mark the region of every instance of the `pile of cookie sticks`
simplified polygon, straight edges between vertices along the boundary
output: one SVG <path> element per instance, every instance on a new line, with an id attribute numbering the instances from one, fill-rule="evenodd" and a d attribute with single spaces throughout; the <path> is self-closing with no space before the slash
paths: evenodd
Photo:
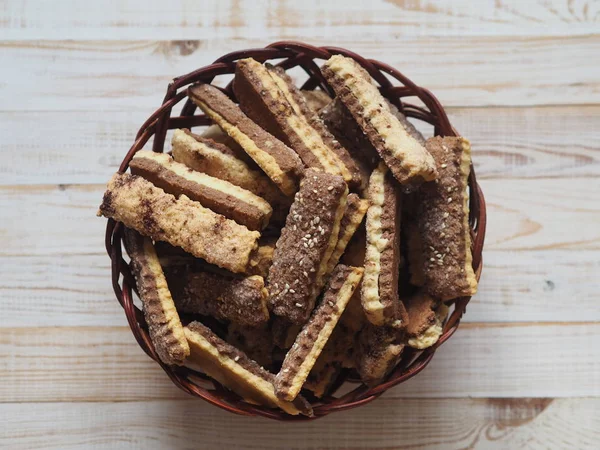
<path id="1" fill-rule="evenodd" d="M 210 84 L 191 85 L 187 95 L 215 123 L 200 136 L 185 130 L 174 130 L 171 155 L 139 150 L 130 162 L 131 173 L 117 173 L 111 178 L 98 213 L 125 224 L 124 242 L 153 345 L 163 364 L 186 366 L 205 373 L 246 400 L 296 414 L 312 415 L 312 407 L 305 397 L 323 397 L 344 369 L 355 370 L 365 384 L 375 386 L 382 382 L 398 362 L 406 345 L 420 350 L 432 346 L 439 338 L 448 309 L 444 301 L 474 294 L 478 286 L 472 266 L 467 187 L 470 164 L 470 143 L 462 137 L 436 137 L 425 140 L 404 115 L 381 95 L 369 74 L 352 59 L 337 54 L 325 62 L 321 71 L 336 95 L 334 100 L 321 91 L 301 92 L 282 69 L 247 58 L 236 62 L 234 89 L 239 105 Z"/>

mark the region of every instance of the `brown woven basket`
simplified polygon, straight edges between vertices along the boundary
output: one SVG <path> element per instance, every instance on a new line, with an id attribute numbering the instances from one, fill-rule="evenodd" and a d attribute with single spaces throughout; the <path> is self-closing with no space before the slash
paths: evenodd
<path id="1" fill-rule="evenodd" d="M 132 146 L 119 168 L 120 173 L 126 171 L 132 156 L 154 136 L 152 147 L 155 152 L 163 152 L 167 129 L 210 125 L 210 120 L 202 114 L 195 115 L 196 107 L 187 97 L 187 88 L 190 84 L 199 82 L 212 83 L 215 77 L 234 73 L 236 60 L 251 57 L 262 62 L 270 60 L 287 70 L 299 66 L 307 73 L 308 79 L 301 89 L 321 88 L 333 96 L 333 92 L 326 83 L 315 61 L 328 59 L 335 54 L 341 54 L 353 58 L 370 73 L 380 86 L 381 93 L 408 116 L 434 125 L 434 135 L 449 136 L 459 135 L 450 123 L 443 107 L 430 91 L 416 85 L 404 75 L 386 64 L 375 60 L 366 59 L 350 51 L 335 47 L 316 47 L 299 42 L 285 41 L 272 44 L 265 48 L 244 50 L 230 53 L 218 59 L 212 64 L 175 79 L 169 84 L 162 106 L 151 115 L 141 127 Z M 121 247 L 122 225 L 108 219 L 105 239 L 106 249 L 112 261 L 112 283 L 117 299 L 125 311 L 128 322 L 135 337 L 141 348 L 160 365 L 176 386 L 188 393 L 234 413 L 250 416 L 261 416 L 278 420 L 310 420 L 304 416 L 291 416 L 283 412 L 248 403 L 204 375 L 186 368 L 167 366 L 160 361 L 151 343 L 143 314 L 133 301 L 132 292 L 135 284 L 127 263 L 123 260 Z M 345 374 L 341 376 L 331 394 L 313 403 L 315 419 L 334 412 L 351 409 L 370 402 L 378 397 L 388 389 L 405 381 L 422 371 L 431 360 L 437 348 L 449 339 L 457 329 L 470 297 L 462 297 L 449 302 L 454 308 L 444 326 L 443 333 L 436 345 L 421 352 L 409 349 L 384 383 L 371 389 Z M 479 280 L 482 268 L 482 253 L 486 224 L 486 210 L 483 194 L 476 180 L 474 170 L 472 166 L 469 180 L 470 200 L 470 223 L 472 234 L 473 267 Z M 355 388 L 337 398 L 334 394 L 341 386 L 352 382 Z M 403 101 L 404 97 L 418 97 L 426 107 L 412 105 Z M 180 115 L 172 115 L 173 108 L 186 98 Z M 231 83 L 222 90 L 235 101 Z M 395 86 L 390 79 L 401 83 Z"/>

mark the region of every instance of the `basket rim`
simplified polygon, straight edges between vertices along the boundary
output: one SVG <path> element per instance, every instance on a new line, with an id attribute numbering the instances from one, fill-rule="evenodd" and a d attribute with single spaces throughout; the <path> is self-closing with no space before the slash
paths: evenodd
<path id="1" fill-rule="evenodd" d="M 332 97 L 332 93 L 314 59 L 327 59 L 336 53 L 353 58 L 378 82 L 381 93 L 409 117 L 434 125 L 434 135 L 455 136 L 460 135 L 452 126 L 442 105 L 432 92 L 417 85 L 396 69 L 378 60 L 367 59 L 347 49 L 329 46 L 317 47 L 296 41 L 278 41 L 265 47 L 234 51 L 220 57 L 215 62 L 172 80 L 169 84 L 162 104 L 142 125 L 118 169 L 120 173 L 125 172 L 132 157 L 154 136 L 153 151 L 163 152 L 167 129 L 202 127 L 211 123 L 204 115 L 194 115 L 196 107 L 190 100 L 186 100 L 179 116 L 171 117 L 172 109 L 187 96 L 187 85 L 198 82 L 212 83 L 216 76 L 234 73 L 237 59 L 252 57 L 262 62 L 283 58 L 278 64 L 286 70 L 300 65 L 309 77 L 301 89 L 321 88 Z M 433 358 L 435 351 L 455 333 L 471 297 L 462 297 L 444 303 L 455 307 L 444 325 L 442 335 L 434 346 L 419 352 L 408 348 L 399 364 L 380 385 L 370 388 L 362 384 L 338 398 L 333 396 L 339 387 L 349 381 L 346 376 L 340 377 L 341 381 L 329 395 L 314 403 L 315 417 L 291 416 L 282 411 L 248 403 L 210 378 L 188 368 L 167 366 L 158 357 L 150 340 L 143 312 L 134 305 L 132 293 L 135 283 L 128 265 L 122 257 L 121 240 L 123 225 L 108 218 L 105 236 L 105 246 L 111 261 L 112 286 L 117 299 L 123 308 L 134 337 L 146 354 L 157 362 L 175 385 L 187 393 L 233 413 L 250 416 L 260 416 L 272 419 L 297 421 L 312 420 L 336 412 L 361 406 L 374 400 L 388 389 L 409 379 L 421 372 Z M 483 269 L 482 255 L 486 226 L 486 206 L 483 193 L 476 179 L 475 170 L 472 163 L 469 178 L 469 198 L 473 267 L 478 281 Z M 404 97 L 418 97 L 426 107 L 403 102 Z M 210 390 L 199 385 L 194 379 L 210 380 L 214 388 Z M 231 82 L 222 91 L 235 100 Z M 389 78 L 399 81 L 402 85 L 393 85 Z"/>

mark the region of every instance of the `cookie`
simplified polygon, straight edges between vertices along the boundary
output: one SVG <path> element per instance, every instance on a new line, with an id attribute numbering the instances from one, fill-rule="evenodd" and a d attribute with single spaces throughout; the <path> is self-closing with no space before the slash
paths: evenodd
<path id="1" fill-rule="evenodd" d="M 272 181 L 259 170 L 255 170 L 247 163 L 242 160 L 227 146 L 202 137 L 185 130 L 174 130 L 172 141 L 172 153 L 175 160 L 194 170 L 228 182 L 247 190 L 264 199 L 272 206 L 273 210 L 272 220 L 281 223 L 285 223 L 285 217 L 291 204 L 291 199 L 283 194 Z"/>
<path id="2" fill-rule="evenodd" d="M 382 162 L 373 172 L 370 178 L 368 192 L 369 208 L 367 212 L 366 225 L 367 245 L 365 259 L 365 273 L 361 289 L 361 301 L 367 319 L 374 325 L 399 327 L 404 326 L 407 320 L 405 309 L 398 295 L 398 278 L 400 255 L 400 214 L 401 195 L 387 166 Z"/>
<path id="3" fill-rule="evenodd" d="M 303 165 L 295 152 L 278 139 L 267 132 L 247 117 L 226 95 L 216 88 L 207 84 L 195 84 L 188 89 L 189 95 L 193 102 L 203 110 L 205 114 L 209 117 L 232 138 L 238 143 L 285 195 L 292 196 L 297 190 L 298 184 L 303 172 Z"/>
<path id="4" fill-rule="evenodd" d="M 405 330 L 408 346 L 421 350 L 432 346 L 437 342 L 442 333 L 442 325 L 448 312 L 448 307 L 442 303 L 434 299 L 425 292 L 420 291 L 415 294 L 406 300 L 406 307 L 409 319 L 408 325 Z"/>
<path id="5" fill-rule="evenodd" d="M 241 351 L 219 338 L 208 328 L 198 322 L 193 322 L 184 328 L 191 352 L 189 359 L 189 366 L 194 369 L 199 369 L 227 388 L 249 401 L 274 408 L 279 408 L 291 415 L 303 414 L 311 417 L 313 413 L 310 404 L 300 396 L 292 402 L 282 401 L 275 395 L 274 386 L 275 376 L 267 371 Z"/>
<path id="6" fill-rule="evenodd" d="M 353 181 L 352 174 L 335 151 L 346 151 L 333 148 L 335 145 L 340 146 L 327 131 L 316 114 L 309 109 L 303 97 L 283 70 L 278 70 L 272 67 L 268 68 L 251 58 L 237 61 L 234 89 L 243 111 L 253 120 L 295 150 L 306 167 L 317 169 L 335 175 L 341 175 L 349 184 Z"/>
<path id="7" fill-rule="evenodd" d="M 181 365 L 190 354 L 190 349 L 184 334 L 183 328 L 155 250 L 152 241 L 133 230 L 126 228 L 124 232 L 124 242 L 126 250 L 131 259 L 130 267 L 134 276 L 148 327 L 150 338 L 159 357 L 162 362 L 169 365 Z"/>
<path id="8" fill-rule="evenodd" d="M 301 90 L 301 93 L 303 96 L 307 105 L 313 112 L 318 113 L 332 101 L 331 97 L 324 91 L 320 90 Z"/>
<path id="9" fill-rule="evenodd" d="M 251 252 L 256 248 L 260 233 L 249 230 L 245 227 L 210 210 L 182 195 L 178 198 L 155 186 L 143 178 L 135 175 L 117 173 L 110 179 L 98 214 L 122 222 L 126 225 L 155 240 L 167 241 L 171 244 L 182 248 L 193 255 L 232 272 L 244 272 L 248 265 Z"/>
<path id="10" fill-rule="evenodd" d="M 437 174 L 434 160 L 422 144 L 412 136 L 392 112 L 388 104 L 378 90 L 369 74 L 353 59 L 339 55 L 334 55 L 322 66 L 322 72 L 330 85 L 350 112 L 373 146 L 390 169 L 395 178 L 402 184 L 417 184 L 435 179 Z"/>
<path id="11" fill-rule="evenodd" d="M 172 157 L 166 154 L 149 151 L 138 151 L 130 162 L 130 168 L 132 173 L 143 177 L 162 189 L 166 192 L 177 197 L 183 194 L 215 212 L 235 221 L 251 230 L 262 230 L 268 223 L 272 213 L 272 209 L 268 202 L 249 191 L 231 183 L 191 169 L 181 163 L 174 161 Z"/>
<path id="12" fill-rule="evenodd" d="M 227 320 L 240 325 L 257 326 L 264 324 L 269 320 L 269 313 L 267 307 L 268 293 L 264 286 L 263 277 L 255 275 L 247 277 L 233 277 L 222 274 L 205 271 L 190 270 L 179 274 L 180 282 L 184 286 L 180 296 L 174 296 L 177 309 L 183 313 L 198 314 L 212 316 L 220 320 Z"/>
<path id="13" fill-rule="evenodd" d="M 338 321 L 355 290 L 360 282 L 364 269 L 338 265 L 333 273 L 320 305 L 316 308 L 311 317 L 295 340 L 294 344 L 286 356 L 281 369 L 276 378 L 275 386 L 277 396 L 282 399 L 290 401 L 296 398 L 306 379 L 334 329 Z"/>
<path id="14" fill-rule="evenodd" d="M 417 219 L 423 245 L 425 264 L 425 285 L 429 293 L 442 301 L 475 294 L 477 290 L 477 280 L 472 267 L 471 240 L 469 222 L 469 201 L 467 191 L 471 157 L 470 143 L 466 139 L 458 137 L 435 137 L 427 140 L 427 147 L 438 165 L 439 177 L 435 182 L 423 184 L 419 192 L 420 199 Z"/>
<path id="15" fill-rule="evenodd" d="M 334 136 L 329 131 L 318 114 L 311 109 L 305 99 L 305 97 L 302 93 L 295 85 L 290 76 L 281 68 L 267 64 L 266 66 L 271 76 L 297 115 L 305 119 L 308 123 L 317 133 L 325 145 L 332 153 L 336 164 L 340 170 L 342 176 L 348 184 L 350 188 L 355 188 L 360 187 L 360 173 L 356 164 L 348 152 Z"/>
<path id="16" fill-rule="evenodd" d="M 382 327 L 367 323 L 360 333 L 358 338 L 357 355 L 356 361 L 357 367 L 357 371 L 362 381 L 368 386 L 373 387 L 379 385 L 398 363 L 400 359 L 405 346 L 403 342 L 404 333 L 403 330 L 384 326 Z"/>
<path id="17" fill-rule="evenodd" d="M 269 269 L 267 280 L 267 287 L 270 293 L 270 307 L 274 314 L 281 317 L 294 324 L 301 325 L 307 321 L 313 308 L 327 270 L 327 264 L 336 246 L 342 217 L 346 208 L 348 189 L 346 184 L 341 177 L 312 169 L 308 169 L 292 206 L 273 255 L 273 263 Z"/>
<path id="18" fill-rule="evenodd" d="M 363 220 L 369 205 L 368 200 L 360 199 L 357 194 L 352 193 L 347 196 L 347 206 L 340 223 L 340 229 L 336 246 L 329 260 L 326 274 L 331 274 L 333 270 L 340 260 L 341 256 L 345 251 L 350 241 Z M 356 265 L 362 267 L 362 263 Z"/>

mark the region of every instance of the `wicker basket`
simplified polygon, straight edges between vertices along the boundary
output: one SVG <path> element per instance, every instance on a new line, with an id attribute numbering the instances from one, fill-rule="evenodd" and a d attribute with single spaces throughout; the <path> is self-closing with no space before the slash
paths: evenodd
<path id="1" fill-rule="evenodd" d="M 132 146 L 119 168 L 120 173 L 126 171 L 132 156 L 154 136 L 152 147 L 155 152 L 163 152 L 166 134 L 169 129 L 209 125 L 211 121 L 203 115 L 195 115 L 196 107 L 187 97 L 187 86 L 197 82 L 211 83 L 216 76 L 235 73 L 235 60 L 251 57 L 259 61 L 278 60 L 278 64 L 286 70 L 298 66 L 308 74 L 308 79 L 302 89 L 312 89 L 319 87 L 333 95 L 314 60 L 325 60 L 338 53 L 353 58 L 368 71 L 379 84 L 382 94 L 403 111 L 406 115 L 433 125 L 435 135 L 448 136 L 457 135 L 440 103 L 430 91 L 416 85 L 404 75 L 382 62 L 366 59 L 345 49 L 334 47 L 316 47 L 297 42 L 287 41 L 272 44 L 265 48 L 244 50 L 231 53 L 219 58 L 212 64 L 175 79 L 169 84 L 162 106 L 147 119 L 140 129 Z M 283 412 L 248 403 L 205 376 L 184 367 L 172 367 L 164 365 L 157 356 L 149 337 L 143 314 L 133 302 L 132 289 L 135 285 L 127 263 L 123 260 L 121 246 L 122 226 L 110 219 L 107 225 L 105 241 L 107 251 L 112 261 L 112 283 L 117 299 L 124 309 L 128 322 L 137 341 L 143 350 L 160 365 L 173 382 L 184 391 L 234 413 L 250 416 L 261 416 L 279 420 L 310 420 L 304 416 L 290 416 Z M 378 397 L 388 389 L 405 381 L 422 371 L 431 360 L 437 348 L 449 339 L 457 329 L 470 297 L 463 297 L 447 303 L 455 306 L 444 326 L 443 333 L 436 345 L 421 352 L 409 349 L 384 383 L 372 389 L 343 374 L 330 395 L 313 403 L 315 419 L 337 411 L 347 410 L 370 402 Z M 482 268 L 482 253 L 486 223 L 486 210 L 483 194 L 476 180 L 474 170 L 472 166 L 469 180 L 470 198 L 470 223 L 472 234 L 473 267 L 479 280 Z M 411 96 L 420 98 L 425 107 L 403 103 L 402 98 Z M 352 382 L 354 388 L 337 398 L 334 394 L 341 386 Z M 181 100 L 186 100 L 179 116 L 172 114 L 173 109 Z M 235 100 L 231 83 L 223 91 Z M 393 85 L 389 78 L 399 81 L 400 85 Z"/>

